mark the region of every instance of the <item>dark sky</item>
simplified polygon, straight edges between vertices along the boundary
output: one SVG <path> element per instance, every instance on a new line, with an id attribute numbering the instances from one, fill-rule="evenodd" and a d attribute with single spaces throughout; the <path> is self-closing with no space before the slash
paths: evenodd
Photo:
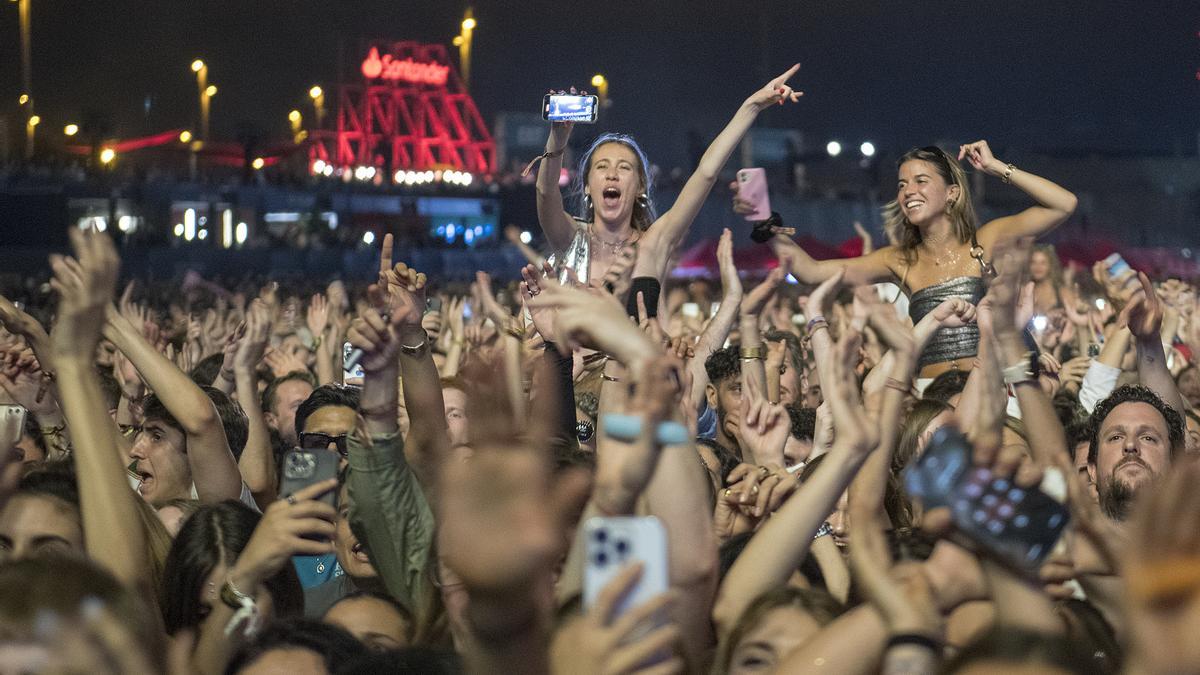
<path id="1" fill-rule="evenodd" d="M 773 1 L 710 2 L 706 0 L 477 1 L 473 91 L 488 124 L 503 110 L 535 111 L 547 87 L 586 83 L 597 70 L 609 76 L 613 106 L 603 125 L 641 136 L 653 159 L 681 161 L 689 128 L 711 135 L 749 93 L 796 60 L 805 64 L 794 84 L 808 93 L 800 105 L 765 112 L 760 124 L 797 127 L 818 143 L 834 137 L 853 144 L 870 138 L 886 153 L 936 141 L 958 142 L 987 137 L 998 147 L 1195 153 L 1200 125 L 1200 3 L 1193 0 L 1047 0 Z M 306 105 L 309 85 L 335 83 L 339 41 L 353 48 L 360 36 L 447 42 L 457 31 L 465 5 L 455 1 L 313 0 L 33 0 L 35 89 L 40 113 L 55 132 L 90 109 L 111 117 L 123 136 L 193 125 L 196 93 L 189 63 L 198 55 L 210 63 L 210 79 L 220 87 L 213 109 L 214 134 L 230 137 L 240 121 L 249 120 L 282 137 L 288 109 Z M 19 87 L 16 4 L 0 2 L 0 92 L 5 113 L 12 114 Z M 141 113 L 147 95 L 155 102 L 149 119 Z"/>

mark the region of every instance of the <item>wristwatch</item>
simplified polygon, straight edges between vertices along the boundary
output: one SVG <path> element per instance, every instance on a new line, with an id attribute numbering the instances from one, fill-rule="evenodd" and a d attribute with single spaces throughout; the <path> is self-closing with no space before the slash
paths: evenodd
<path id="1" fill-rule="evenodd" d="M 1036 382 L 1040 374 L 1040 366 L 1037 353 L 1033 351 L 1027 351 L 1016 364 L 1004 368 L 1002 372 L 1003 380 L 1006 385 L 1014 385 L 1026 382 Z"/>

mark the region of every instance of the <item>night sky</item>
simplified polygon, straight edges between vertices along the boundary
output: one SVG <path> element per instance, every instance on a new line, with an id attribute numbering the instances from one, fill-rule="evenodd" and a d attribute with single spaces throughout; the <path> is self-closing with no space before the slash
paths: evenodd
<path id="1" fill-rule="evenodd" d="M 888 2 L 725 2 L 658 0 L 591 2 L 477 1 L 473 92 L 489 126 L 501 110 L 536 110 L 546 88 L 586 83 L 595 71 L 610 78 L 613 105 L 601 126 L 640 136 L 653 159 L 665 164 L 684 161 L 688 130 L 711 136 L 749 93 L 795 61 L 805 64 L 793 84 L 807 92 L 801 104 L 765 112 L 759 124 L 799 128 L 818 144 L 835 137 L 853 146 L 870 139 L 886 153 L 937 141 L 955 143 L 987 137 L 995 147 L 1120 152 L 1195 153 L 1200 122 L 1200 3 L 1193 0 L 980 0 Z M 197 102 L 190 60 L 202 56 L 219 91 L 213 103 L 213 135 L 230 138 L 244 120 L 282 138 L 291 108 L 308 111 L 307 87 L 319 82 L 330 91 L 337 78 L 338 42 L 352 50 L 361 36 L 447 42 L 457 32 L 465 5 L 454 1 L 314 0 L 101 0 L 91 1 L 33 0 L 34 86 L 39 111 L 54 134 L 89 111 L 109 119 L 119 136 L 192 126 Z M 16 3 L 0 2 L 0 93 L 4 114 L 13 114 L 20 89 Z M 148 95 L 153 103 L 148 117 L 142 107 Z"/>

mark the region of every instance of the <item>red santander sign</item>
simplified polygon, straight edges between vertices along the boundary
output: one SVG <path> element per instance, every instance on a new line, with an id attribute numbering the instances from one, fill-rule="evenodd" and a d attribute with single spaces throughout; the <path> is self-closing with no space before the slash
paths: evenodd
<path id="1" fill-rule="evenodd" d="M 361 64 L 361 72 L 368 79 L 381 79 L 395 81 L 401 81 L 445 87 L 450 69 L 449 66 L 431 62 L 416 62 L 412 58 L 396 59 L 390 54 L 385 54 L 381 57 L 376 47 L 371 47 L 367 56 Z"/>

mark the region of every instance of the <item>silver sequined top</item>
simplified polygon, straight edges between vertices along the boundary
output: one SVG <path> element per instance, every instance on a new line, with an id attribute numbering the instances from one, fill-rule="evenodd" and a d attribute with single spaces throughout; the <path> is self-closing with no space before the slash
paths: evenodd
<path id="1" fill-rule="evenodd" d="M 913 293 L 909 301 L 909 314 L 915 324 L 946 300 L 959 297 L 976 306 L 986 294 L 986 283 L 981 277 L 964 276 L 950 279 L 927 287 Z M 960 327 L 939 329 L 921 354 L 919 361 L 919 367 L 975 356 L 978 350 L 979 332 L 977 325 L 973 323 Z"/>
<path id="2" fill-rule="evenodd" d="M 550 255 L 548 261 L 556 271 L 558 279 L 561 284 L 567 284 L 569 279 L 567 270 L 573 270 L 576 277 L 580 283 L 587 284 L 589 275 L 591 258 L 590 251 L 590 241 L 587 223 L 577 218 L 574 220 L 576 227 L 575 235 L 565 250 Z"/>

